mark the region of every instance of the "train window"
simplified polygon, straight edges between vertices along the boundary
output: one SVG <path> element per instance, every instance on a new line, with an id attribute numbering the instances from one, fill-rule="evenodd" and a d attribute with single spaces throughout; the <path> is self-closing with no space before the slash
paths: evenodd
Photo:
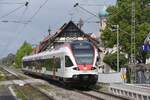
<path id="1" fill-rule="evenodd" d="M 56 68 L 61 68 L 61 62 L 60 58 L 55 58 L 55 64 Z"/>
<path id="2" fill-rule="evenodd" d="M 23 64 L 24 69 L 27 65 L 27 62 L 24 61 Z"/>
<path id="3" fill-rule="evenodd" d="M 94 50 L 91 44 L 89 43 L 84 42 L 82 43 L 81 41 L 80 43 L 76 43 L 72 44 L 72 50 L 77 63 L 78 64 L 92 64 L 93 62 L 94 54 Z"/>
<path id="4" fill-rule="evenodd" d="M 65 56 L 65 65 L 66 67 L 70 67 L 74 65 L 73 64 L 71 60 L 68 56 Z"/>
<path id="5" fill-rule="evenodd" d="M 61 67 L 61 63 L 60 58 L 50 58 L 52 59 L 48 59 L 40 60 L 39 63 L 41 64 L 39 64 L 41 68 L 44 67 L 46 68 L 46 70 L 52 71 L 53 67 L 60 68 Z M 55 61 L 54 62 L 54 60 L 55 60 Z"/>
<path id="6" fill-rule="evenodd" d="M 47 67 L 45 68 L 50 71 L 51 70 L 52 70 L 53 63 L 53 59 L 46 59 L 42 61 L 43 63 L 43 67 Z"/>
<path id="7" fill-rule="evenodd" d="M 73 49 L 74 55 L 76 59 L 78 65 L 79 64 L 92 64 L 94 55 L 94 52 L 92 48 L 88 48 L 90 49 Z"/>

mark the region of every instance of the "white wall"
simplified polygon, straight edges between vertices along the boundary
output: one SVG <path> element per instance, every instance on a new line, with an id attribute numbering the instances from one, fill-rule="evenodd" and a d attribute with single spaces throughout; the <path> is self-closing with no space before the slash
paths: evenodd
<path id="1" fill-rule="evenodd" d="M 109 73 L 107 74 L 103 73 L 99 73 L 99 75 L 98 82 L 107 83 L 123 83 L 125 81 L 121 80 L 121 73 Z"/>

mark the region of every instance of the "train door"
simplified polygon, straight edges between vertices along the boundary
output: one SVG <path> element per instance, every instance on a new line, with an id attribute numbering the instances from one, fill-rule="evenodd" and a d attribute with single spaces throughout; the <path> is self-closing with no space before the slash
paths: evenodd
<path id="1" fill-rule="evenodd" d="M 56 73 L 56 67 L 55 56 L 53 56 L 53 63 L 52 67 L 53 75 L 53 79 L 55 79 Z"/>

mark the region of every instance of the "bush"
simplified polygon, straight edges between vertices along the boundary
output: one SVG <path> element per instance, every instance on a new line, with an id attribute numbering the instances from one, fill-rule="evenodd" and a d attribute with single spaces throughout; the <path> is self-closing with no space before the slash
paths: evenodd
<path id="1" fill-rule="evenodd" d="M 20 68 L 22 64 L 22 58 L 27 55 L 30 55 L 32 51 L 32 47 L 29 43 L 25 42 L 23 44 L 17 51 L 15 59 L 15 63 L 17 68 Z"/>
<path id="2" fill-rule="evenodd" d="M 104 60 L 103 60 L 106 64 L 110 65 L 112 69 L 116 71 L 117 69 L 117 54 L 115 53 L 113 54 L 109 54 L 105 55 Z M 126 59 L 124 54 L 120 54 L 119 57 L 119 64 L 120 66 L 124 66 L 127 62 L 127 57 Z"/>

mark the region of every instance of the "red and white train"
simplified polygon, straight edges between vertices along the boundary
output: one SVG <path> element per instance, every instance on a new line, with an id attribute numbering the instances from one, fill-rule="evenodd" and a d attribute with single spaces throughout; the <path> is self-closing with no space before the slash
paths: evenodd
<path id="1" fill-rule="evenodd" d="M 66 43 L 58 48 L 58 47 L 53 49 L 53 50 L 43 52 L 29 56 L 27 56 L 23 57 L 23 65 L 22 70 L 26 73 L 28 73 L 38 75 L 52 79 L 64 82 L 65 83 L 71 83 L 71 84 L 87 86 L 94 85 L 96 84 L 98 78 L 98 74 L 96 66 L 97 56 L 98 58 L 98 53 L 96 47 L 91 44 L 90 42 L 86 41 L 72 41 L 74 42 Z"/>

